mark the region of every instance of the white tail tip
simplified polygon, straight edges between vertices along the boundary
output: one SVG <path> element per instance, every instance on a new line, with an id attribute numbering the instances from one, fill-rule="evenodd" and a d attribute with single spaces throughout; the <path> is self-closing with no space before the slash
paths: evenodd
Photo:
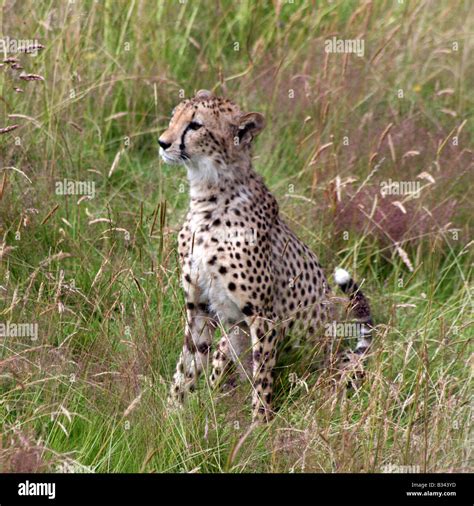
<path id="1" fill-rule="evenodd" d="M 334 276 L 335 282 L 339 285 L 343 285 L 347 283 L 351 280 L 351 277 L 349 273 L 344 269 L 340 268 L 336 268 L 334 272 Z"/>

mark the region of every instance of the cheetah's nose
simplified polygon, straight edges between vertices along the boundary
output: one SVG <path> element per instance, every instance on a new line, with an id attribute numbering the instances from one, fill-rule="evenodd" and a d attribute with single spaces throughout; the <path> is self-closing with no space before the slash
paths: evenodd
<path id="1" fill-rule="evenodd" d="M 171 143 L 168 143 L 163 141 L 159 139 L 158 138 L 158 142 L 161 148 L 164 150 L 168 149 L 171 145 Z"/>

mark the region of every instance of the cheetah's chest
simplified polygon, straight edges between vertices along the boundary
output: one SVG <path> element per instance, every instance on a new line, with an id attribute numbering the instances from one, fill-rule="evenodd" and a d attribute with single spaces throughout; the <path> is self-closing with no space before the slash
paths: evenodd
<path id="1" fill-rule="evenodd" d="M 239 307 L 227 289 L 225 279 L 219 272 L 219 266 L 227 263 L 226 251 L 217 251 L 225 242 L 224 238 L 226 231 L 221 227 L 215 227 L 208 231 L 202 230 L 202 223 L 195 227 L 191 221 L 190 228 L 194 236 L 189 255 L 189 263 L 191 278 L 198 286 L 200 293 L 200 302 L 207 303 L 212 313 L 216 315 L 222 323 L 232 324 L 243 320 L 244 316 Z"/>

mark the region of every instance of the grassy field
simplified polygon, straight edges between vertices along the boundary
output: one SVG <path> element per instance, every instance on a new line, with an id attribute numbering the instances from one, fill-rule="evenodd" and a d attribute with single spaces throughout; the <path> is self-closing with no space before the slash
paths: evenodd
<path id="1" fill-rule="evenodd" d="M 469 226 L 474 143 L 474 7 L 471 1 L 348 1 L 294 2 L 208 1 L 0 1 L 0 38 L 36 40 L 45 47 L 38 55 L 2 53 L 19 59 L 0 67 L 0 129 L 14 127 L 0 135 L 0 329 L 0 471 L 141 472 L 323 472 L 468 471 L 472 383 L 472 243 Z M 168 413 L 166 395 L 183 339 L 184 309 L 177 262 L 176 234 L 188 202 L 185 170 L 165 165 L 157 157 L 157 136 L 166 126 L 173 106 L 202 87 L 233 99 L 244 109 L 264 112 L 268 122 L 255 147 L 255 166 L 277 197 L 285 219 L 319 256 L 328 274 L 339 264 L 352 272 L 370 299 L 377 332 L 365 382 L 360 390 L 348 392 L 326 375 L 315 374 L 309 362 L 286 356 L 277 370 L 278 414 L 272 424 L 249 431 L 250 419 L 249 384 L 227 395 L 213 395 L 204 378 L 182 413 Z M 363 40 L 363 55 L 325 52 L 327 39 Z M 94 197 L 60 194 L 63 180 L 88 182 Z M 401 182 L 415 185 L 419 193 L 396 194 Z M 16 336 L 19 323 L 32 325 L 30 335 Z M 382 190 L 395 181 L 390 195 Z"/>

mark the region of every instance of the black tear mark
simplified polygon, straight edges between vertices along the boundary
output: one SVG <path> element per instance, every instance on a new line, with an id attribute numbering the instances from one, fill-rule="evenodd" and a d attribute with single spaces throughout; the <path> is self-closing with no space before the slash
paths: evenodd
<path id="1" fill-rule="evenodd" d="M 194 112 L 190 123 L 187 125 L 182 134 L 179 147 L 180 151 L 184 152 L 185 150 L 185 146 L 184 142 L 186 133 L 190 130 L 192 130 L 191 125 L 191 123 L 193 120 L 195 116 L 195 112 Z"/>

